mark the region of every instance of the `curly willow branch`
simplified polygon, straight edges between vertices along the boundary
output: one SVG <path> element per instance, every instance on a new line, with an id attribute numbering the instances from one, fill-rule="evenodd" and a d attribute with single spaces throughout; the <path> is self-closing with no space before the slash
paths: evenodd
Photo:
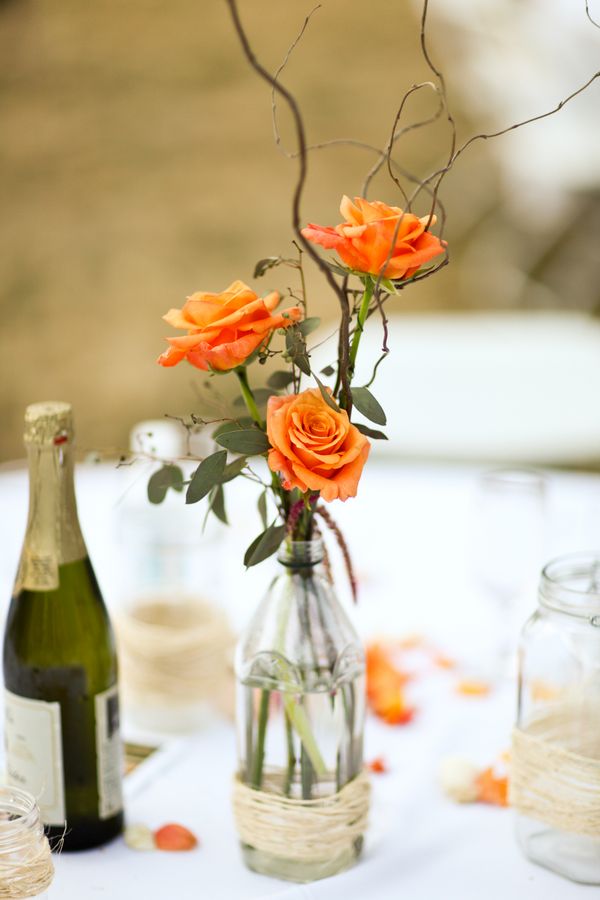
<path id="1" fill-rule="evenodd" d="M 592 24 L 596 27 L 600 28 L 600 24 L 592 15 L 590 11 L 589 4 L 589 0 L 586 0 L 585 5 L 586 16 Z"/>
<path id="2" fill-rule="evenodd" d="M 350 315 L 348 299 L 345 293 L 335 279 L 330 269 L 313 247 L 303 236 L 301 230 L 301 202 L 307 175 L 307 148 L 305 128 L 298 104 L 293 95 L 265 69 L 256 57 L 250 45 L 245 31 L 240 19 L 236 0 L 226 0 L 235 29 L 248 62 L 261 78 L 269 84 L 286 102 L 293 118 L 298 146 L 299 173 L 293 197 L 292 216 L 293 229 L 298 241 L 318 267 L 338 299 L 341 313 L 340 332 L 341 338 L 340 371 L 345 407 L 350 415 L 352 407 L 352 400 L 349 381 L 349 337 Z"/>

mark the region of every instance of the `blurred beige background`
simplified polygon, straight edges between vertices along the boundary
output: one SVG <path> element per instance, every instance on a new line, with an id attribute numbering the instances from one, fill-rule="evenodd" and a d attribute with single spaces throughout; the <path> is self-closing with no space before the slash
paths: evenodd
<path id="1" fill-rule="evenodd" d="M 254 284 L 251 273 L 258 257 L 290 253 L 290 198 L 297 167 L 274 148 L 269 91 L 248 68 L 237 43 L 223 2 L 136 0 L 3 0 L 0 4 L 0 248 L 0 298 L 2 319 L 0 460 L 21 456 L 21 421 L 25 404 L 40 399 L 68 399 L 74 403 L 81 448 L 125 447 L 130 426 L 137 420 L 198 411 L 193 385 L 201 374 L 186 364 L 165 372 L 154 363 L 170 330 L 159 317 L 195 289 L 219 290 L 239 276 L 260 291 L 294 284 L 294 273 L 280 269 Z M 507 159 L 489 144 L 473 146 L 447 180 L 443 196 L 449 215 L 446 235 L 454 252 L 451 267 L 398 299 L 398 311 L 559 308 L 594 312 L 598 304 L 600 203 L 595 169 L 574 180 L 549 172 L 553 191 L 511 167 L 510 151 L 519 161 L 528 157 L 509 136 Z M 418 5 L 328 0 L 316 14 L 284 77 L 302 104 L 311 143 L 345 136 L 384 145 L 403 90 L 429 75 L 418 50 Z M 505 80 L 504 106 L 495 100 L 493 63 L 506 63 L 507 46 L 525 59 L 539 51 L 540 67 L 549 66 L 541 30 L 529 41 L 503 13 L 502 3 L 487 4 L 488 21 L 477 24 L 446 2 L 432 5 L 431 46 L 448 77 L 452 106 L 464 135 L 511 120 L 510 92 L 523 101 L 522 83 Z M 373 157 L 361 149 L 331 148 L 312 154 L 310 178 L 303 206 L 305 220 L 336 224 L 341 193 L 357 194 Z M 240 6 L 260 58 L 275 70 L 312 4 L 248 0 Z M 401 152 L 402 163 L 423 175 L 444 158 L 446 131 L 442 124 L 411 138 Z M 533 81 L 527 108 L 533 113 L 550 106 L 577 84 L 581 73 L 564 68 L 564 82 Z M 335 316 L 334 301 L 309 272 L 312 313 Z M 586 70 L 588 49 L 598 46 L 598 35 L 585 33 L 579 56 L 567 40 L 565 50 Z M 400 203 L 384 172 L 373 187 L 370 197 Z M 598 91 L 577 106 L 585 123 L 597 108 Z M 565 110 L 564 129 L 585 146 L 585 133 L 578 134 Z M 550 154 L 557 149 L 551 133 L 538 128 Z M 483 41 L 485 70 L 474 51 Z M 289 141 L 289 124 L 282 114 L 283 139 Z M 586 222 L 586 240 L 577 226 Z"/>

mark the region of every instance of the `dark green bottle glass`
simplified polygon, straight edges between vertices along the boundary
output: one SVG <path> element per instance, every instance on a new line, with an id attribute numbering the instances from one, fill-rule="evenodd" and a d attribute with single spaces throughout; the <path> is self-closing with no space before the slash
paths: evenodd
<path id="1" fill-rule="evenodd" d="M 3 656 L 5 696 L 5 735 L 8 781 L 36 795 L 49 838 L 64 836 L 64 850 L 90 848 L 106 842 L 122 832 L 122 751 L 120 738 L 116 651 L 109 619 L 78 524 L 73 475 L 73 428 L 69 403 L 36 403 L 27 409 L 25 420 L 25 442 L 29 456 L 30 494 L 28 524 L 14 592 L 5 629 Z"/>

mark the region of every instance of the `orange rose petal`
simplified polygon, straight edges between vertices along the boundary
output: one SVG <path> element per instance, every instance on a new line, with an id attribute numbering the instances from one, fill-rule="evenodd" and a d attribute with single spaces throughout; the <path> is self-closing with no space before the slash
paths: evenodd
<path id="1" fill-rule="evenodd" d="M 456 689 L 457 693 L 467 696 L 485 696 L 489 694 L 491 690 L 491 687 L 489 683 L 482 680 L 474 679 L 463 679 L 456 683 Z"/>
<path id="2" fill-rule="evenodd" d="M 373 759 L 366 764 L 367 769 L 371 772 L 377 774 L 384 774 L 388 772 L 388 767 L 384 757 L 378 756 Z"/>
<path id="3" fill-rule="evenodd" d="M 476 782 L 477 794 L 477 801 L 503 807 L 508 806 L 508 778 L 505 776 L 497 776 L 494 772 L 493 766 L 481 772 L 477 778 Z"/>
<path id="4" fill-rule="evenodd" d="M 445 670 L 451 670 L 456 668 L 457 664 L 455 660 L 442 654 L 436 654 L 433 658 L 434 663 L 438 667 Z"/>
<path id="5" fill-rule="evenodd" d="M 154 838 L 157 849 L 165 851 L 169 851 L 178 852 L 191 850 L 198 846 L 199 842 L 195 835 L 188 829 L 184 826 L 174 823 L 170 823 L 163 826 L 154 832 Z"/>

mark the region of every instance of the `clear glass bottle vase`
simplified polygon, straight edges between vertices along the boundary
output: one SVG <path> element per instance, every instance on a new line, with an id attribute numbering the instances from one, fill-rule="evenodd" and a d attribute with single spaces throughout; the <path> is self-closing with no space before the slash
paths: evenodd
<path id="1" fill-rule="evenodd" d="M 321 565 L 324 549 L 321 541 L 287 541 L 280 548 L 278 559 L 283 568 L 272 584 L 239 642 L 236 653 L 238 747 L 240 781 L 254 789 L 303 800 L 321 799 L 337 792 L 361 772 L 363 763 L 363 735 L 365 704 L 365 665 L 362 645 Z M 328 860 L 302 861 L 277 857 L 244 843 L 241 848 L 247 865 L 255 871 L 293 881 L 306 882 L 332 875 L 353 864 L 360 853 L 363 840 L 359 837 L 348 851 Z"/>

